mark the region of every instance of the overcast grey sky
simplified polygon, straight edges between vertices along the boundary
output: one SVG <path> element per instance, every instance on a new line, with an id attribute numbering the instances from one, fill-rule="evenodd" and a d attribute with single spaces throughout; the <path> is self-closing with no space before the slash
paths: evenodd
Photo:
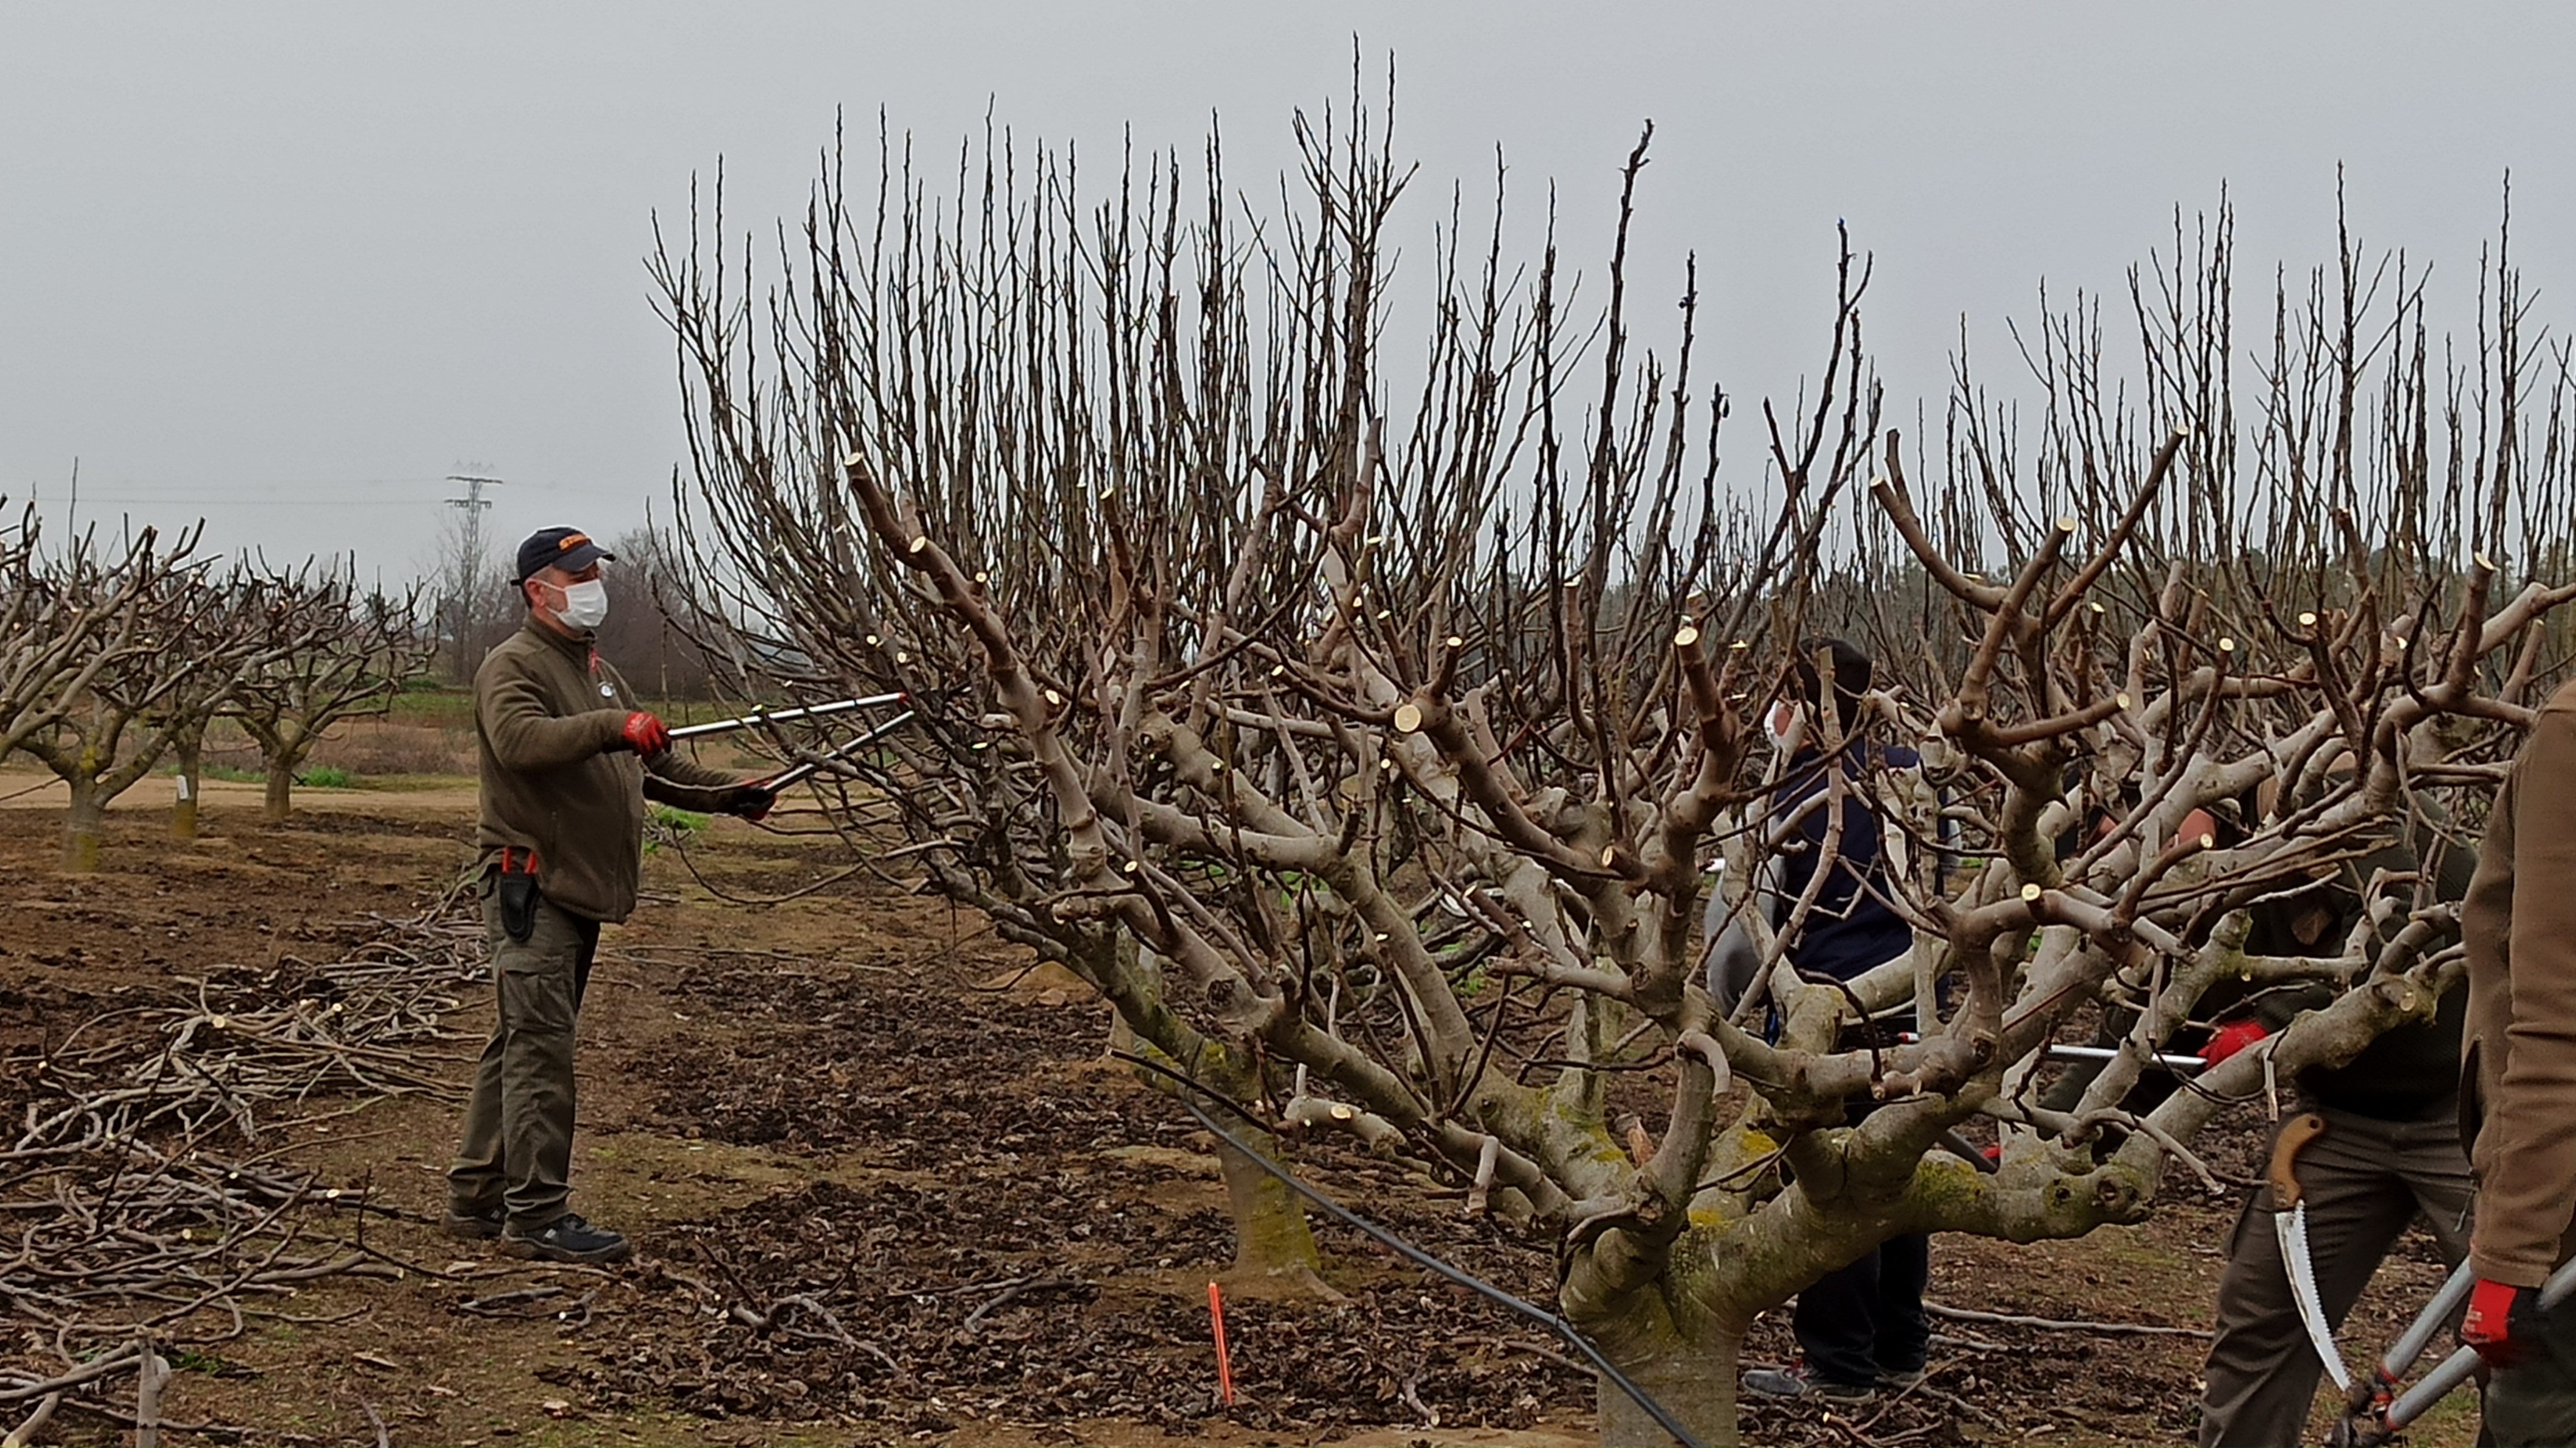
<path id="1" fill-rule="evenodd" d="M 1739 395 L 1787 387 L 1817 363 L 1838 217 L 1879 260 L 1867 327 L 1894 396 L 1938 393 L 1961 315 L 1992 357 L 2007 317 L 2032 315 L 2036 285 L 2117 288 L 2126 267 L 2169 238 L 2172 209 L 2236 201 L 2244 283 L 2331 257 L 2335 166 L 2345 164 L 2356 231 L 2437 263 L 2435 297 L 2464 315 L 2506 167 L 2513 169 L 2517 254 L 2551 323 L 2576 280 L 2575 9 L 2555 5 L 2217 4 L 1054 4 L 36 4 L 0 2 L 0 493 L 42 496 L 56 524 L 77 455 L 86 517 L 210 518 L 210 543 L 290 554 L 355 549 L 363 565 L 406 576 L 424 559 L 453 470 L 478 462 L 507 478 L 491 520 L 505 539 L 560 521 L 609 534 L 638 522 L 681 456 L 673 362 L 642 271 L 653 212 L 684 209 L 692 174 L 726 162 L 734 217 L 749 224 L 797 209 L 838 107 L 864 128 L 879 107 L 941 154 L 991 111 L 1021 134 L 1109 153 L 1129 125 L 1140 145 L 1193 149 L 1216 113 L 1238 186 L 1279 169 L 1293 109 L 1344 96 L 1353 39 L 1400 67 L 1398 146 L 1425 167 L 1408 237 L 1420 248 L 1451 177 L 1482 184 L 1501 145 L 1524 216 L 1558 183 L 1569 259 L 1598 272 L 1618 167 L 1644 118 L 1658 125 L 1640 225 L 1640 278 L 1670 296 L 1684 247 L 1700 251 L 1717 375 Z"/>

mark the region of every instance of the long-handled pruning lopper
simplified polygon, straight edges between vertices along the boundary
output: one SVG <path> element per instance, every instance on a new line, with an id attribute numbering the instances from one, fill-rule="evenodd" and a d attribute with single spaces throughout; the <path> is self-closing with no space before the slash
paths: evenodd
<path id="1" fill-rule="evenodd" d="M 801 720 L 826 717 L 850 711 L 911 702 L 908 693 L 894 692 L 774 711 L 758 707 L 747 715 L 669 730 L 671 739 L 678 740 Z M 916 717 L 916 711 L 908 708 L 847 742 L 761 781 L 770 791 L 782 791 L 875 742 Z"/>
<path id="2" fill-rule="evenodd" d="M 2396 1393 L 2396 1385 L 2445 1322 L 2469 1297 L 2476 1276 L 2465 1260 L 2384 1356 L 2370 1380 L 2355 1384 L 2349 1389 L 2347 1409 L 2328 1440 L 2339 1448 L 2366 1448 L 2391 1442 L 2400 1431 L 2476 1374 L 2480 1361 L 2475 1348 L 2458 1347 L 2412 1387 Z M 2539 1304 L 2546 1311 L 2576 1293 L 2576 1260 L 2555 1270 L 2540 1288 Z"/>
<path id="3" fill-rule="evenodd" d="M 794 766 L 763 782 L 771 790 L 783 790 L 809 777 L 828 765 L 846 757 L 875 742 L 916 717 L 915 711 L 905 710 L 843 744 Z"/>
<path id="4" fill-rule="evenodd" d="M 773 711 L 757 707 L 747 715 L 671 729 L 668 736 L 675 741 L 766 725 L 828 716 L 852 710 L 909 702 L 909 696 L 901 691 Z"/>

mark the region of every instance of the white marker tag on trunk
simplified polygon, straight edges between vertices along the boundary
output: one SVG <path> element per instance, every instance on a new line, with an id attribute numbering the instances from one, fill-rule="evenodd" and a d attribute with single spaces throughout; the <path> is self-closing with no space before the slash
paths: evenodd
<path id="1" fill-rule="evenodd" d="M 191 796 L 191 782 L 185 774 L 176 777 L 176 798 L 183 802 L 188 800 Z"/>

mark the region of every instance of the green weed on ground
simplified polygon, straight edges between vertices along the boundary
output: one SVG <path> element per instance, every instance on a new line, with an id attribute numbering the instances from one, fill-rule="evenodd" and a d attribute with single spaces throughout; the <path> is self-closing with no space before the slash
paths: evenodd
<path id="1" fill-rule="evenodd" d="M 654 853 L 665 844 L 685 846 L 705 830 L 711 820 L 710 816 L 657 803 L 649 805 L 644 835 L 644 848 L 647 853 Z"/>
<path id="2" fill-rule="evenodd" d="M 343 789 L 361 787 L 360 777 L 348 769 L 330 765 L 316 765 L 305 770 L 296 777 L 298 786 Z M 205 780 L 232 783 L 263 784 L 267 775 L 260 769 L 224 764 L 210 763 L 200 766 L 200 777 Z M 174 776 L 180 773 L 176 765 L 165 767 L 163 773 Z"/>

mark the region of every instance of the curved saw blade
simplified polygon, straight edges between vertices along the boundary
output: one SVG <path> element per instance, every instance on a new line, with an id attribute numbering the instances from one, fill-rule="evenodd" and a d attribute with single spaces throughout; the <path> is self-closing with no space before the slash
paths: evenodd
<path id="1" fill-rule="evenodd" d="M 2349 1391 L 2352 1380 L 2336 1345 L 2318 1294 L 2308 1243 L 2304 1201 L 2285 1212 L 2276 1212 L 2273 1219 L 2279 1246 L 2298 1312 L 2325 1370 L 2339 1390 Z"/>

